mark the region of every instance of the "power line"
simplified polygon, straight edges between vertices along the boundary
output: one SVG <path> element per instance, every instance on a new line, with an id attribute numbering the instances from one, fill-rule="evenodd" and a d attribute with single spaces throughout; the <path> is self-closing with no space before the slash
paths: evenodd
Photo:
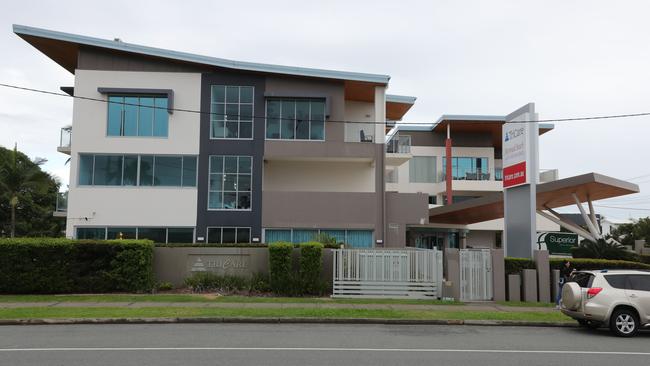
<path id="1" fill-rule="evenodd" d="M 617 209 L 630 210 L 649 211 L 650 211 L 650 208 L 641 208 L 623 207 L 608 206 L 600 205 L 594 205 L 595 207 L 604 208 Z"/>
<path id="2" fill-rule="evenodd" d="M 647 174 L 646 174 L 630 178 L 626 179 L 627 180 L 632 180 L 648 177 L 650 176 L 650 173 L 649 173 Z"/>
<path id="3" fill-rule="evenodd" d="M 75 95 L 19 86 L 10 84 L 0 83 L 0 86 L 15 89 L 57 96 L 67 97 L 85 100 L 107 103 L 134 106 L 156 109 L 163 109 L 173 111 L 202 114 L 225 116 L 229 115 L 225 113 L 219 113 L 196 110 L 177 108 L 171 108 L 151 106 L 132 103 L 120 102 L 115 102 L 97 98 Z M 637 113 L 613 115 L 579 117 L 535 120 L 511 121 L 506 123 L 520 124 L 531 123 L 562 122 L 596 120 L 650 116 L 650 112 Z M 384 125 L 388 122 L 380 121 L 358 121 L 336 120 L 327 120 L 328 123 L 348 123 L 367 124 Z M 431 125 L 431 122 L 409 123 L 402 124 L 411 125 Z M 253 119 L 267 119 L 267 116 L 256 116 L 245 116 Z M 297 120 L 297 118 L 291 118 L 273 117 L 273 119 L 280 120 Z M 322 120 L 299 119 L 302 121 L 309 122 L 313 121 L 322 122 Z M 239 115 L 235 115 L 229 114 L 234 117 L 239 117 Z"/>

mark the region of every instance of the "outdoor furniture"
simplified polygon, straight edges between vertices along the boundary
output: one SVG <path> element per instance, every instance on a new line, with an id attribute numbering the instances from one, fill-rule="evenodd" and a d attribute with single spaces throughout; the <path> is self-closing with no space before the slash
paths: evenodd
<path id="1" fill-rule="evenodd" d="M 373 140 L 373 136 L 371 135 L 366 135 L 364 131 L 365 130 L 360 130 L 360 142 L 372 142 Z"/>

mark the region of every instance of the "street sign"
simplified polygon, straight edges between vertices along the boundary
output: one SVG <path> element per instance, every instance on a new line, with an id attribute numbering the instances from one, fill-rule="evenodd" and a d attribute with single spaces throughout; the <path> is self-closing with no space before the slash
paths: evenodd
<path id="1" fill-rule="evenodd" d="M 542 233 L 538 233 L 537 245 L 539 250 L 547 250 L 550 255 L 562 255 L 564 256 L 571 255 L 571 249 L 578 246 L 579 242 L 578 234 L 563 232 L 544 232 Z"/>
<path id="2" fill-rule="evenodd" d="M 502 149 L 503 157 L 503 187 L 508 188 L 530 183 L 530 167 L 530 158 L 531 150 L 529 142 L 529 137 L 532 132 L 531 123 L 519 123 L 511 122 L 503 124 L 502 130 L 503 140 L 503 145 Z"/>

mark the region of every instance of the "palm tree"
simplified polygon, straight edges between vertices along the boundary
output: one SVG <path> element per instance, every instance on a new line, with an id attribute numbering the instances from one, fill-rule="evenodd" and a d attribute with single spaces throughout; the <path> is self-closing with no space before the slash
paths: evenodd
<path id="1" fill-rule="evenodd" d="M 19 197 L 29 191 L 44 192 L 48 191 L 49 178 L 48 174 L 40 170 L 39 166 L 46 162 L 46 159 L 36 158 L 33 162 L 28 160 L 24 155 L 18 153 L 17 148 L 17 144 L 15 144 L 13 152 L 7 160 L 0 162 L 0 176 L 4 177 L 0 181 L 0 188 L 9 193 L 9 200 L 11 211 L 10 236 L 15 238 L 16 220 L 16 209 L 19 203 Z"/>

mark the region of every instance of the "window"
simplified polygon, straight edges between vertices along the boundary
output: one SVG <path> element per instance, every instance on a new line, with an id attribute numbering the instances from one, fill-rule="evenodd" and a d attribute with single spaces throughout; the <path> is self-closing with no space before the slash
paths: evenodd
<path id="1" fill-rule="evenodd" d="M 283 242 L 300 243 L 314 240 L 320 234 L 326 234 L 336 239 L 338 243 L 343 243 L 350 247 L 361 248 L 369 248 L 373 247 L 373 230 L 355 230 L 333 229 L 265 229 L 265 239 L 266 243 Z"/>
<path id="2" fill-rule="evenodd" d="M 428 200 L 428 204 L 432 205 L 436 205 L 437 203 L 437 195 L 429 195 Z"/>
<path id="3" fill-rule="evenodd" d="M 151 186 L 196 187 L 197 156 L 191 156 L 113 155 L 103 155 L 81 154 L 79 168 L 79 185 L 132 186 Z"/>
<path id="4" fill-rule="evenodd" d="M 628 286 L 630 290 L 645 291 L 650 291 L 650 275 L 628 275 L 628 280 L 629 284 Z"/>
<path id="5" fill-rule="evenodd" d="M 436 157 L 432 156 L 415 156 L 409 160 L 409 183 L 436 183 Z"/>
<path id="6" fill-rule="evenodd" d="M 480 196 L 464 196 L 452 195 L 453 203 L 459 203 L 465 201 L 467 201 L 473 199 L 480 198 Z M 447 196 L 445 195 L 442 196 L 443 200 L 443 204 L 446 205 L 448 204 Z"/>
<path id="7" fill-rule="evenodd" d="M 226 156 L 216 155 L 210 157 L 209 183 L 208 194 L 208 209 L 213 210 L 251 210 L 252 163 L 252 157 L 248 156 Z"/>
<path id="8" fill-rule="evenodd" d="M 627 275 L 606 275 L 604 276 L 609 285 L 613 287 L 614 288 L 621 289 L 625 289 L 626 283 Z"/>
<path id="9" fill-rule="evenodd" d="M 252 139 L 254 104 L 253 100 L 254 92 L 254 88 L 250 86 L 236 86 L 214 85 L 211 88 L 211 111 L 210 138 L 215 139 Z"/>
<path id="10" fill-rule="evenodd" d="M 167 243 L 193 243 L 194 233 L 194 228 L 167 228 Z"/>
<path id="11" fill-rule="evenodd" d="M 168 98 L 161 96 L 131 96 L 109 95 L 108 114 L 107 136 L 130 136 L 153 137 L 168 137 Z"/>
<path id="12" fill-rule="evenodd" d="M 452 157 L 452 180 L 489 180 L 490 176 L 488 166 L 488 158 L 482 157 L 474 158 L 476 157 Z M 443 155 L 443 177 L 446 173 L 446 159 Z"/>
<path id="13" fill-rule="evenodd" d="M 251 229 L 248 227 L 209 227 L 207 230 L 207 243 L 215 243 L 219 244 L 224 243 L 250 243 L 250 233 Z"/>
<path id="14" fill-rule="evenodd" d="M 76 229 L 77 239 L 87 239 L 100 240 L 104 240 L 106 236 L 106 228 L 92 228 L 80 227 Z"/>
<path id="15" fill-rule="evenodd" d="M 300 140 L 324 140 L 325 136 L 325 100 L 321 99 L 308 99 L 304 98 L 294 99 L 268 99 L 266 105 L 266 139 Z"/>
<path id="16" fill-rule="evenodd" d="M 167 234 L 165 228 L 138 228 L 138 239 L 147 239 L 151 240 L 156 243 L 165 243 L 168 241 L 166 240 Z"/>
<path id="17" fill-rule="evenodd" d="M 114 228 L 110 226 L 107 230 L 107 239 L 111 240 L 114 239 L 137 239 L 137 229 L 134 227 L 129 228 L 123 227 L 122 228 L 116 227 Z"/>
<path id="18" fill-rule="evenodd" d="M 502 168 L 495 168 L 495 180 L 500 181 L 504 180 L 503 179 L 503 172 Z"/>

